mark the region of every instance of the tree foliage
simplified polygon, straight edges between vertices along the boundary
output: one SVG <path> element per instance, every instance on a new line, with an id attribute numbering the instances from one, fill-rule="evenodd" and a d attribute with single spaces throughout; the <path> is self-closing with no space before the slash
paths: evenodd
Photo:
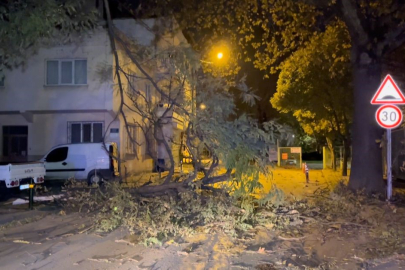
<path id="1" fill-rule="evenodd" d="M 396 0 L 385 1 L 381 0 L 370 1 L 362 0 L 277 0 L 257 1 L 253 0 L 239 1 L 196 1 L 166 0 L 161 6 L 173 13 L 181 20 L 188 23 L 183 25 L 192 33 L 196 45 L 203 51 L 220 40 L 225 39 L 232 48 L 235 58 L 248 61 L 254 61 L 256 67 L 264 70 L 275 71 L 297 50 L 306 46 L 313 36 L 323 33 L 337 18 L 344 22 L 349 32 L 351 45 L 350 52 L 353 69 L 354 105 L 353 130 L 353 155 L 350 187 L 354 189 L 366 188 L 370 192 L 378 192 L 383 189 L 381 161 L 381 155 L 379 147 L 375 144 L 375 140 L 381 138 L 382 132 L 374 122 L 375 108 L 368 103 L 380 83 L 383 61 L 391 53 L 405 43 L 405 6 L 402 1 Z"/>
<path id="2" fill-rule="evenodd" d="M 120 113 L 126 124 L 136 125 L 141 128 L 145 142 L 140 138 L 131 138 L 136 144 L 145 146 L 148 154 L 157 163 L 160 158 L 157 151 L 152 147 L 155 140 L 160 148 L 164 149 L 167 155 L 165 169 L 169 171 L 162 184 L 141 186 L 137 191 L 144 196 L 155 196 L 180 192 L 192 187 L 202 187 L 221 182 L 227 181 L 243 194 L 248 195 L 261 185 L 258 181 L 260 173 L 267 173 L 266 163 L 267 145 L 274 142 L 273 133 L 277 126 L 271 122 L 265 124 L 264 129 L 259 127 L 257 121 L 245 115 L 237 116 L 234 100 L 236 95 L 230 91 L 230 86 L 240 90 L 235 94 L 250 95 L 250 89 L 245 86 L 243 81 L 232 81 L 202 73 L 199 56 L 186 43 L 172 44 L 164 42 L 165 37 L 176 34 L 166 30 L 170 18 L 159 18 L 154 20 L 154 26 L 146 28 L 155 36 L 155 41 L 163 40 L 164 47 L 156 50 L 152 47 L 145 46 L 125 35 L 114 25 L 114 21 L 109 20 L 109 33 L 115 58 L 115 73 L 118 79 L 118 86 L 121 97 Z M 171 147 L 180 142 L 175 141 L 172 132 L 174 119 L 181 119 L 184 126 L 184 142 L 181 146 L 187 150 L 194 165 L 194 170 L 186 175 L 175 176 L 174 171 L 177 163 Z M 151 84 L 156 97 L 162 97 L 158 99 L 147 98 L 145 90 L 138 82 L 145 81 Z M 208 149 L 210 161 L 208 165 L 201 161 L 202 148 Z M 246 102 L 253 104 L 254 97 L 245 98 Z M 136 69 L 132 75 L 127 69 L 131 66 Z M 137 21 L 141 25 L 146 25 L 146 21 Z M 196 104 L 204 104 L 204 108 L 197 107 Z M 134 117 L 127 117 L 130 113 Z"/>
<path id="3" fill-rule="evenodd" d="M 322 13 L 313 6 L 301 1 L 282 0 L 278 1 L 271 0 L 267 1 L 229 1 L 225 0 L 213 1 L 197 1 L 167 0 L 152 8 L 152 12 L 156 14 L 174 14 L 182 27 L 190 37 L 195 47 L 208 59 L 212 59 L 212 53 L 217 46 L 227 46 L 230 56 L 227 66 L 229 70 L 237 72 L 238 61 L 253 61 L 255 67 L 264 70 L 276 71 L 279 64 L 292 52 L 305 43 L 315 32 L 321 30 L 316 26 L 317 19 Z"/>
<path id="4" fill-rule="evenodd" d="M 46 45 L 50 43 L 61 42 L 63 43 L 72 41 L 76 35 L 93 28 L 97 21 L 97 13 L 93 8 L 86 5 L 86 1 L 82 0 L 70 0 L 66 1 L 54 0 L 5 0 L 0 2 L 0 36 L 2 37 L 0 41 L 0 73 L 5 68 L 11 68 L 23 64 L 26 57 L 35 52 L 39 45 Z"/>
<path id="5" fill-rule="evenodd" d="M 353 90 L 351 82 L 350 49 L 350 39 L 345 24 L 340 21 L 328 26 L 324 33 L 316 35 L 310 39 L 306 46 L 296 51 L 282 64 L 276 93 L 271 100 L 272 105 L 281 112 L 293 114 L 308 135 L 315 135 L 319 134 L 327 138 L 330 143 L 332 152 L 334 151 L 332 142 L 336 141 L 345 142 L 350 138 L 349 130 L 352 117 L 352 96 Z"/>

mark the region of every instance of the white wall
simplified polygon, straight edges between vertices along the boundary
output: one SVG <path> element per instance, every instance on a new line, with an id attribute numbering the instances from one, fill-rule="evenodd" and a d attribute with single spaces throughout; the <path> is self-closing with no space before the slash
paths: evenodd
<path id="1" fill-rule="evenodd" d="M 68 143 L 68 122 L 81 121 L 93 121 L 104 122 L 104 131 L 109 127 L 106 138 L 105 142 L 114 142 L 119 143 L 119 137 L 112 138 L 109 133 L 110 128 L 119 128 L 119 122 L 115 121 L 108 127 L 108 125 L 112 122 L 113 118 L 109 113 L 62 113 L 60 114 L 38 114 L 33 116 L 33 123 L 29 123 L 20 115 L 0 115 L 0 142 L 2 142 L 2 126 L 13 125 L 21 125 L 28 126 L 28 156 L 43 156 L 53 147 L 60 144 L 64 144 Z M 0 145 L 0 157 L 3 152 L 2 143 Z"/>
<path id="2" fill-rule="evenodd" d="M 89 36 L 83 37 L 81 41 L 73 44 L 41 49 L 27 60 L 25 66 L 5 72 L 5 86 L 0 88 L 0 157 L 2 153 L 2 125 L 28 125 L 28 156 L 42 156 L 55 145 L 67 143 L 67 123 L 71 121 L 103 121 L 107 134 L 106 141 L 118 143 L 121 154 L 125 158 L 125 144 L 127 136 L 123 122 L 120 118 L 107 127 L 113 119 L 113 115 L 107 112 L 94 112 L 94 110 L 117 111 L 119 104 L 119 98 L 117 94 L 117 81 L 113 82 L 113 57 L 111 50 L 109 38 L 105 29 L 100 28 Z M 87 86 L 46 86 L 46 60 L 57 59 L 77 59 L 87 59 Z M 164 49 L 169 45 L 177 45 L 185 40 L 181 33 L 173 36 L 169 35 L 155 43 L 154 40 L 155 36 L 143 25 L 131 20 L 114 20 L 115 25 L 131 38 L 136 39 L 141 45 L 156 46 L 157 51 Z M 140 145 L 139 158 L 128 158 L 124 164 L 128 173 L 151 171 L 153 163 L 151 159 L 146 156 L 144 149 Z M 119 51 L 122 66 L 128 71 L 139 72 L 135 66 L 122 51 Z M 31 124 L 21 114 L 5 114 L 5 112 L 24 112 L 25 110 L 33 114 Z M 127 116 L 131 123 L 134 119 L 140 122 L 140 117 L 126 109 Z M 110 136 L 109 128 L 119 128 L 119 134 Z M 144 21 L 148 27 L 153 27 L 155 23 L 154 19 Z M 160 98 L 153 90 L 153 99 L 156 103 Z M 157 70 L 148 70 L 153 78 Z M 142 88 L 146 82 L 140 81 L 138 86 Z M 139 143 L 144 143 L 143 135 Z M 123 79 L 125 88 L 127 82 Z"/>
<path id="3" fill-rule="evenodd" d="M 93 109 L 103 109 L 112 110 L 112 74 L 111 70 L 112 58 L 109 39 L 105 29 L 99 28 L 89 36 L 83 37 L 81 41 L 73 44 L 41 49 L 34 55 L 28 59 L 23 67 L 18 68 L 5 72 L 5 86 L 0 89 L 0 111 L 74 110 Z M 87 59 L 87 85 L 83 86 L 45 86 L 46 78 L 46 60 L 57 59 L 74 59 L 76 58 L 83 58 Z M 106 76 L 99 75 L 104 70 L 109 67 L 110 72 L 104 72 Z"/>

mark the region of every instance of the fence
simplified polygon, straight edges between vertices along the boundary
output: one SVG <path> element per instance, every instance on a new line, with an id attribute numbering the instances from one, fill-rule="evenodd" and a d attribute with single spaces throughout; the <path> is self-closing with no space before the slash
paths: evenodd
<path id="1" fill-rule="evenodd" d="M 281 167 L 292 167 L 301 168 L 302 160 L 302 152 L 301 147 L 279 147 L 278 150 L 278 166 Z"/>
<path id="2" fill-rule="evenodd" d="M 331 152 L 329 148 L 327 147 L 323 147 L 323 169 L 332 169 L 333 162 Z M 343 146 L 337 146 L 336 148 L 335 146 L 336 166 L 337 169 L 342 168 L 343 164 L 343 160 L 344 148 Z M 347 167 L 349 170 L 351 167 L 351 147 L 350 149 Z"/>

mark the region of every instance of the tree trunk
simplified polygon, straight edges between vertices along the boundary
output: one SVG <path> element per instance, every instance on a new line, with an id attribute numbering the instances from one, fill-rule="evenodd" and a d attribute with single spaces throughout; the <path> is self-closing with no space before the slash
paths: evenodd
<path id="1" fill-rule="evenodd" d="M 349 183 L 349 187 L 354 190 L 365 189 L 367 193 L 376 193 L 384 190 L 384 185 L 382 175 L 382 169 L 381 150 L 375 139 L 380 139 L 383 133 L 383 129 L 377 125 L 375 118 L 375 113 L 378 107 L 370 104 L 370 101 L 377 90 L 381 81 L 381 65 L 376 63 L 372 64 L 354 65 L 353 69 L 354 81 L 354 109 L 352 137 L 352 168 Z"/>
<path id="2" fill-rule="evenodd" d="M 342 172 L 342 176 L 347 176 L 347 167 L 348 159 L 350 151 L 350 146 L 349 139 L 345 138 L 343 141 L 343 147 L 344 145 L 343 152 L 343 157 Z"/>
<path id="3" fill-rule="evenodd" d="M 336 158 L 334 144 L 332 139 L 328 138 L 326 138 L 328 147 L 331 153 L 331 164 L 332 170 L 336 171 Z"/>

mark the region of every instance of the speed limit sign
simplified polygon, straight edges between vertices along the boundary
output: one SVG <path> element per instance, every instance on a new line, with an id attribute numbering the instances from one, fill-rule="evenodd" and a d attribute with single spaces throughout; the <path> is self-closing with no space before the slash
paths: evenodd
<path id="1" fill-rule="evenodd" d="M 383 128 L 387 129 L 386 134 L 386 157 L 387 179 L 387 199 L 391 201 L 392 193 L 392 129 L 398 127 L 402 122 L 403 118 L 402 111 L 398 107 L 393 104 L 405 105 L 405 97 L 397 85 L 392 77 L 388 74 L 378 89 L 371 101 L 371 104 L 375 105 L 386 104 L 378 108 L 378 109 L 375 115 L 378 124 Z"/>
<path id="2" fill-rule="evenodd" d="M 402 123 L 403 117 L 402 112 L 397 106 L 393 105 L 383 105 L 377 110 L 376 115 L 376 119 L 378 124 L 382 127 L 386 129 L 392 129 L 397 127 Z"/>

